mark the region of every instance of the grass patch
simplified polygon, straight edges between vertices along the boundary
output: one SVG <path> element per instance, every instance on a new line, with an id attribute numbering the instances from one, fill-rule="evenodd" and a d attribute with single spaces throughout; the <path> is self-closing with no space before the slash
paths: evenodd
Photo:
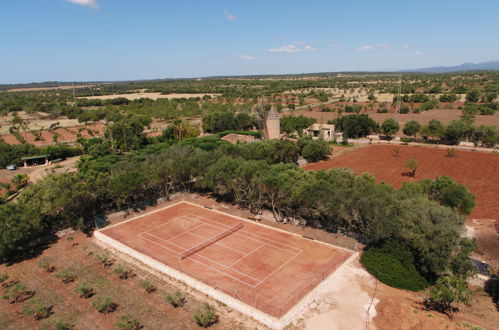
<path id="1" fill-rule="evenodd" d="M 68 269 L 62 269 L 61 271 L 56 274 L 56 277 L 60 279 L 65 284 L 71 283 L 75 281 L 76 280 L 76 276 L 73 271 L 72 271 Z"/>
<path id="2" fill-rule="evenodd" d="M 95 296 L 92 305 L 96 311 L 100 313 L 107 314 L 111 313 L 115 311 L 118 305 L 112 301 L 111 297 Z"/>
<path id="3" fill-rule="evenodd" d="M 177 291 L 173 294 L 170 294 L 166 296 L 166 299 L 170 305 L 172 305 L 174 308 L 181 307 L 185 304 L 186 300 L 184 295 L 179 291 Z"/>
<path id="4" fill-rule="evenodd" d="M 149 281 L 147 280 L 140 280 L 139 285 L 145 289 L 147 293 L 152 293 L 156 291 L 157 289 L 157 287 Z"/>
<path id="5" fill-rule="evenodd" d="M 89 298 L 93 296 L 95 292 L 94 291 L 92 287 L 83 282 L 80 282 L 75 290 L 78 294 L 79 294 L 80 298 Z"/>
<path id="6" fill-rule="evenodd" d="M 120 329 L 129 330 L 137 330 L 142 328 L 142 326 L 140 322 L 131 315 L 129 314 L 125 314 L 120 316 L 115 324 L 116 327 Z"/>
<path id="7" fill-rule="evenodd" d="M 204 328 L 206 328 L 214 324 L 218 321 L 218 317 L 216 314 L 214 307 L 204 302 L 203 306 L 196 311 L 193 316 L 195 320 L 198 325 Z"/>
<path id="8" fill-rule="evenodd" d="M 33 316 L 34 320 L 39 320 L 47 318 L 52 314 L 52 306 L 48 306 L 39 299 L 32 299 L 24 304 L 23 309 L 24 314 Z"/>

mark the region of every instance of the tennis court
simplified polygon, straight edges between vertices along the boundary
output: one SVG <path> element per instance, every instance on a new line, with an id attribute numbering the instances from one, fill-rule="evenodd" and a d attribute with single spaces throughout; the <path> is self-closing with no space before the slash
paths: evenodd
<path id="1" fill-rule="evenodd" d="M 348 258 L 353 252 L 341 248 L 311 240 L 298 235 L 279 230 L 224 213 L 207 209 L 198 205 L 186 202 L 181 202 L 139 216 L 116 225 L 103 229 L 99 233 L 175 270 L 207 285 L 255 309 L 278 319 L 289 311 Z"/>

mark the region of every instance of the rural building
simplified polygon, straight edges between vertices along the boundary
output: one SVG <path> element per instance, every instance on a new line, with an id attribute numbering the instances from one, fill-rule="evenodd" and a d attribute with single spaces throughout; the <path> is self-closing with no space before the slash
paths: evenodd
<path id="1" fill-rule="evenodd" d="M 339 138 L 339 139 L 343 138 L 341 133 L 335 133 L 335 126 L 331 124 L 319 124 L 315 123 L 312 125 L 304 130 L 304 134 L 308 136 L 312 137 L 312 139 L 318 139 L 322 138 L 326 141 L 334 141 L 334 140 Z"/>
<path id="2" fill-rule="evenodd" d="M 48 155 L 39 155 L 37 156 L 28 157 L 22 158 L 22 159 L 24 163 L 24 167 L 34 166 L 41 165 L 49 165 Z"/>
<path id="3" fill-rule="evenodd" d="M 274 106 L 273 105 L 267 115 L 265 122 L 265 137 L 268 139 L 280 139 L 280 121 L 279 116 Z"/>
<path id="4" fill-rule="evenodd" d="M 221 138 L 221 140 L 229 142 L 233 144 L 235 144 L 238 142 L 242 142 L 251 143 L 255 141 L 255 137 L 254 137 L 250 135 L 246 135 L 240 134 L 230 133 Z"/>

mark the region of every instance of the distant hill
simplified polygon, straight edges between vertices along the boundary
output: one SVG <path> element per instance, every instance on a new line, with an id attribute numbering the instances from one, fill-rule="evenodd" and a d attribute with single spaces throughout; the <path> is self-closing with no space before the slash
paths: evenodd
<path id="1" fill-rule="evenodd" d="M 472 71 L 495 70 L 499 70 L 499 61 L 486 61 L 488 62 L 474 63 L 464 63 L 460 65 L 456 66 L 440 66 L 424 68 L 417 69 L 411 70 L 404 70 L 401 72 L 411 72 L 434 73 L 445 73 L 449 72 Z"/>

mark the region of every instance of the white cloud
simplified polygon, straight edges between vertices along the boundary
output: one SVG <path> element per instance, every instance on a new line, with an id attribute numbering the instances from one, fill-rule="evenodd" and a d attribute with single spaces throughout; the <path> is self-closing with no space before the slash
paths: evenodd
<path id="1" fill-rule="evenodd" d="M 375 49 L 371 46 L 369 45 L 366 45 L 362 46 L 356 49 L 359 51 L 371 51 Z"/>
<path id="2" fill-rule="evenodd" d="M 407 45 L 403 45 L 403 48 L 407 49 L 411 48 L 411 45 L 405 44 Z"/>
<path id="3" fill-rule="evenodd" d="M 99 9 L 99 8 L 98 4 L 96 0 L 65 0 L 67 1 L 76 4 L 90 7 L 91 8 L 96 10 Z"/>
<path id="4" fill-rule="evenodd" d="M 292 44 L 290 45 L 288 45 L 277 48 L 273 48 L 269 49 L 269 52 L 276 52 L 295 53 L 305 51 L 312 51 L 316 50 L 316 48 L 312 46 L 308 45 L 306 45 L 302 48 L 296 46 Z"/>
<path id="5" fill-rule="evenodd" d="M 279 52 L 294 53 L 302 51 L 302 49 L 297 47 L 293 45 L 288 45 L 286 46 L 281 46 L 283 47 L 269 49 L 269 52 Z"/>
<path id="6" fill-rule="evenodd" d="M 224 15 L 227 20 L 231 21 L 235 21 L 236 19 L 237 18 L 228 11 L 229 10 L 224 10 Z"/>
<path id="7" fill-rule="evenodd" d="M 337 48 L 342 46 L 342 44 L 340 43 L 336 43 L 328 45 L 329 48 Z"/>
<path id="8" fill-rule="evenodd" d="M 380 43 L 379 45 L 378 43 L 378 48 L 381 48 L 386 49 L 390 48 L 390 45 L 386 43 Z"/>
<path id="9" fill-rule="evenodd" d="M 293 44 L 298 45 L 305 45 L 308 43 L 301 41 L 295 41 L 297 42 L 293 42 Z"/>
<path id="10" fill-rule="evenodd" d="M 420 55 L 424 53 L 421 51 L 415 51 L 415 54 Z"/>
<path id="11" fill-rule="evenodd" d="M 249 55 L 241 54 L 236 57 L 243 60 L 252 60 L 256 59 L 256 57 Z"/>

